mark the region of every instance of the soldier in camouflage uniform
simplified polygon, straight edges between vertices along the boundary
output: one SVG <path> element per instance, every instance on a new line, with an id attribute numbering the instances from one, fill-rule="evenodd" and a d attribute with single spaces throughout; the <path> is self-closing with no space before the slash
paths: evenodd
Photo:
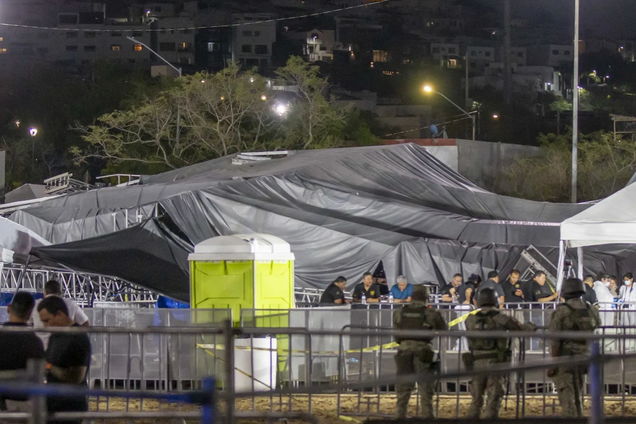
<path id="1" fill-rule="evenodd" d="M 551 332 L 565 331 L 569 332 L 576 331 L 591 333 L 600 325 L 601 321 L 597 310 L 582 298 L 585 294 L 585 287 L 582 281 L 576 278 L 565 280 L 562 287 L 561 295 L 565 301 L 557 307 L 552 316 L 549 328 Z M 548 369 L 548 377 L 552 377 L 557 390 L 561 408 L 561 415 L 565 418 L 583 417 L 583 411 L 581 399 L 583 387 L 583 377 L 586 370 L 585 366 L 575 365 L 577 366 L 561 366 L 555 369 Z M 588 344 L 586 340 L 559 339 L 551 340 L 551 349 L 552 357 L 559 357 L 575 355 L 583 355 L 588 353 Z"/>
<path id="2" fill-rule="evenodd" d="M 426 288 L 422 286 L 415 286 L 411 304 L 405 306 L 394 313 L 394 328 L 401 330 L 448 330 L 447 325 L 438 311 L 428 308 L 426 304 L 428 295 Z M 430 337 L 414 338 L 407 339 L 396 337 L 396 341 L 399 345 L 395 359 L 398 376 L 410 375 L 422 373 L 431 372 L 434 361 L 434 353 L 432 349 Z M 422 418 L 434 419 L 432 400 L 436 381 L 430 378 L 420 380 L 418 384 L 421 397 L 422 413 Z M 406 418 L 408 403 L 415 383 L 402 383 L 396 385 L 397 395 L 397 406 L 396 417 L 402 419 Z"/>
<path id="3" fill-rule="evenodd" d="M 515 319 L 500 312 L 498 308 L 498 299 L 494 290 L 486 288 L 479 291 L 477 303 L 481 310 L 475 314 L 468 317 L 466 321 L 467 331 L 518 331 L 527 330 L 532 331 L 536 330 L 536 325 L 532 323 L 522 324 Z M 497 419 L 505 391 L 504 387 L 505 375 L 480 375 L 473 378 L 471 386 L 472 401 L 468 413 L 468 418 L 479 419 L 484 402 L 484 396 L 487 395 L 486 409 L 481 416 L 485 419 Z M 489 338 L 468 338 L 470 352 L 463 355 L 464 364 L 469 369 L 488 369 L 492 364 L 507 363 L 511 362 L 510 338 L 493 339 Z"/>

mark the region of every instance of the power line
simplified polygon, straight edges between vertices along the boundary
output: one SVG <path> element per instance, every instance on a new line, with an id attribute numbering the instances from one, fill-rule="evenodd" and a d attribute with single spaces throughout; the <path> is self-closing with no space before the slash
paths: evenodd
<path id="1" fill-rule="evenodd" d="M 338 13 L 365 7 L 373 6 L 389 2 L 390 0 L 377 0 L 370 3 L 363 4 L 307 14 L 280 18 L 275 18 L 257 21 L 249 21 L 238 23 L 207 26 L 183 27 L 173 28 L 141 29 L 126 29 L 122 28 L 117 25 L 113 25 L 111 29 L 97 29 L 74 27 L 55 27 L 15 24 L 0 22 L 0 27 L 9 27 L 27 29 L 53 31 L 74 31 L 97 32 L 110 32 L 114 31 L 125 32 L 135 32 L 142 31 L 151 32 L 196 30 L 211 29 L 230 28 L 253 25 L 302 19 Z"/>
<path id="2" fill-rule="evenodd" d="M 435 126 L 445 125 L 456 122 L 458 122 L 469 119 L 464 115 L 456 115 L 456 117 L 461 117 L 458 119 L 456 119 L 440 123 L 435 124 L 431 124 L 417 128 L 413 128 L 411 129 L 398 132 L 389 134 L 386 134 L 382 137 L 389 137 L 408 133 L 418 131 L 425 129 L 429 129 L 431 125 L 437 125 Z M 477 113 L 473 111 L 472 111 L 468 113 Z"/>

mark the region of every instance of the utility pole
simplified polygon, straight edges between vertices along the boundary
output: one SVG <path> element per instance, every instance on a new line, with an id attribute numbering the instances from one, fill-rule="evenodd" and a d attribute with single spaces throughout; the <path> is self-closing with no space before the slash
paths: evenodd
<path id="1" fill-rule="evenodd" d="M 510 106 L 512 102 L 512 87 L 511 62 L 510 58 L 511 52 L 511 7 L 510 0 L 504 0 L 504 30 L 503 51 L 504 59 L 503 57 L 504 73 L 504 103 L 508 106 Z"/>
<path id="2" fill-rule="evenodd" d="M 573 112 L 572 135 L 572 168 L 571 203 L 577 203 L 578 152 L 578 123 L 579 101 L 579 90 L 578 86 L 579 82 L 579 35 L 580 13 L 580 0 L 575 0 L 574 44 L 574 59 L 573 82 Z"/>

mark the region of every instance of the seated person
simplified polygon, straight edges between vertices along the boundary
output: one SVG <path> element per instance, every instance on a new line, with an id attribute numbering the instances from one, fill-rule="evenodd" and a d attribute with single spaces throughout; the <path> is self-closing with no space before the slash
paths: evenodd
<path id="1" fill-rule="evenodd" d="M 462 284 L 463 277 L 459 274 L 455 274 L 452 279 L 450 283 L 444 287 L 441 291 L 442 298 L 442 302 L 448 303 L 457 302 L 458 298 L 457 288 Z"/>
<path id="2" fill-rule="evenodd" d="M 345 290 L 347 281 L 345 277 L 339 276 L 331 283 L 323 293 L 320 299 L 320 305 L 340 305 L 344 304 L 349 303 L 344 296 L 344 290 Z"/>
<path id="3" fill-rule="evenodd" d="M 366 298 L 366 302 L 371 303 L 380 303 L 380 291 L 378 286 L 373 283 L 372 273 L 368 272 L 363 275 L 363 281 L 355 287 L 353 293 L 352 298 L 354 303 L 361 303 L 363 294 Z"/>
<path id="4" fill-rule="evenodd" d="M 413 290 L 413 286 L 407 282 L 405 275 L 401 275 L 397 277 L 397 284 L 391 287 L 390 292 L 392 295 L 395 303 L 410 303 L 412 299 Z"/>

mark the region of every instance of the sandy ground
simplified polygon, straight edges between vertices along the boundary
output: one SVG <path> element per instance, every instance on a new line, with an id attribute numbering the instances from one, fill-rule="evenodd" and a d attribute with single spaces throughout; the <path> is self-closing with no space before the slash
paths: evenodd
<path id="1" fill-rule="evenodd" d="M 337 395 L 313 396 L 311 400 L 311 411 L 323 424 L 342 424 L 348 422 L 362 422 L 368 418 L 390 417 L 395 412 L 395 395 L 370 396 L 362 394 L 359 401 L 358 395 L 342 395 L 341 400 L 341 417 L 337 413 Z M 237 411 L 254 411 L 264 412 L 289 410 L 289 396 L 282 399 L 276 398 L 271 402 L 270 398 L 243 399 L 237 400 Z M 556 396 L 547 396 L 544 401 L 544 397 L 527 398 L 525 402 L 525 414 L 530 417 L 553 416 L 561 414 Z M 460 418 L 465 416 L 470 402 L 468 395 L 459 398 L 459 410 L 456 396 L 439 396 L 438 418 L 455 418 L 458 410 Z M 621 399 L 607 397 L 605 401 L 605 411 L 607 416 L 636 416 L 636 399 L 631 400 L 627 397 L 624 407 Z M 167 404 L 146 399 L 143 403 L 143 411 L 195 411 L 196 407 L 187 405 Z M 110 399 L 110 411 L 140 411 L 140 400 L 131 400 L 128 405 L 124 399 Z M 500 412 L 501 418 L 513 418 L 517 417 L 516 396 L 511 395 L 508 400 L 507 408 L 503 406 Z M 309 400 L 307 396 L 295 396 L 292 400 L 293 411 L 309 412 Z M 134 420 L 138 424 L 162 423 L 179 424 L 179 420 Z M 409 415 L 415 417 L 416 403 L 413 396 L 410 406 Z M 106 411 L 107 403 L 105 399 L 99 403 L 99 411 Z M 91 403 L 91 410 L 97 411 L 97 403 L 94 399 Z M 589 413 L 589 399 L 586 399 L 586 413 Z M 264 420 L 244 420 L 243 422 L 264 422 Z"/>

